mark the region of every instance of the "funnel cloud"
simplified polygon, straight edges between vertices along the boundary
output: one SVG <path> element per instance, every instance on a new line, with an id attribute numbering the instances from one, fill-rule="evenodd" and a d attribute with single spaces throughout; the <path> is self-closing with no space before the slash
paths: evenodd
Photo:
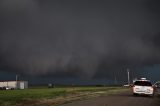
<path id="1" fill-rule="evenodd" d="M 124 80 L 124 76 L 126 75 L 126 69 L 130 68 L 133 77 L 140 75 L 146 75 L 146 73 L 151 73 L 155 70 L 145 71 L 140 70 L 147 67 L 154 67 L 160 64 L 160 24 L 160 10 L 159 6 L 160 4 L 159 0 L 121 0 L 123 1 L 115 0 L 76 0 L 72 1 L 46 0 L 1 0 L 0 5 L 0 71 L 13 72 L 26 75 L 41 76 L 70 77 L 84 78 L 84 76 L 88 78 L 103 78 L 112 79 L 115 74 L 118 78 Z M 155 78 L 159 77 L 155 75 L 149 75 Z"/>

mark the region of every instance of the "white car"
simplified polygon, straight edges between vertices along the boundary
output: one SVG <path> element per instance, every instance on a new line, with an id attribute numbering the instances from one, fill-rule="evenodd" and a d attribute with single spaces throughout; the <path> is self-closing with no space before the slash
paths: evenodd
<path id="1" fill-rule="evenodd" d="M 160 95 L 160 82 L 156 82 L 154 85 L 155 89 L 155 93 L 159 95 Z"/>
<path id="2" fill-rule="evenodd" d="M 131 85 L 125 84 L 127 85 L 122 85 L 125 87 L 129 87 Z"/>
<path id="3" fill-rule="evenodd" d="M 136 80 L 133 84 L 133 95 L 147 95 L 154 96 L 154 88 L 149 80 L 147 80 L 143 78 L 144 79 L 138 80 Z"/>

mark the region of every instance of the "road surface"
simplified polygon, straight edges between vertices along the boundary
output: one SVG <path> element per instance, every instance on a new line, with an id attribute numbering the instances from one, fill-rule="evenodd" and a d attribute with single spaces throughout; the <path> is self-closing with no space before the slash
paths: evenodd
<path id="1" fill-rule="evenodd" d="M 110 95 L 111 96 L 106 96 L 94 98 L 87 100 L 78 101 L 74 101 L 74 102 L 62 105 L 63 106 L 157 106 L 157 99 L 155 96 L 154 98 L 146 96 L 136 96 L 138 97 L 133 96 L 131 92 L 123 92 L 125 93 Z"/>

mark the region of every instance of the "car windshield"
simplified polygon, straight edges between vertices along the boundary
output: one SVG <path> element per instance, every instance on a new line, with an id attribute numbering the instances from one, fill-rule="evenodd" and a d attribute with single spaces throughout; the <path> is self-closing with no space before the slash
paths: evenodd
<path id="1" fill-rule="evenodd" d="M 144 86 L 152 86 L 151 82 L 147 81 L 137 81 L 133 84 L 135 85 Z"/>

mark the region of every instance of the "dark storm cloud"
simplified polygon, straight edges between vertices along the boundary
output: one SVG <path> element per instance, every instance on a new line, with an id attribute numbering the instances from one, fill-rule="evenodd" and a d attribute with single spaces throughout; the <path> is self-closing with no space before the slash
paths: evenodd
<path id="1" fill-rule="evenodd" d="M 116 0 L 104 1 L 71 1 L 27 0 L 0 0 L 0 66 L 1 70 L 13 71 L 25 74 L 42 75 L 69 76 L 73 77 L 77 76 L 81 77 L 86 74 L 89 77 L 109 77 L 115 74 L 124 73 L 127 67 L 133 69 L 136 67 L 156 64 L 160 64 L 160 44 L 159 42 L 160 38 L 159 27 L 160 29 L 159 1 L 144 0 L 120 1 Z M 141 73 L 137 71 L 133 71 L 133 73 Z"/>

